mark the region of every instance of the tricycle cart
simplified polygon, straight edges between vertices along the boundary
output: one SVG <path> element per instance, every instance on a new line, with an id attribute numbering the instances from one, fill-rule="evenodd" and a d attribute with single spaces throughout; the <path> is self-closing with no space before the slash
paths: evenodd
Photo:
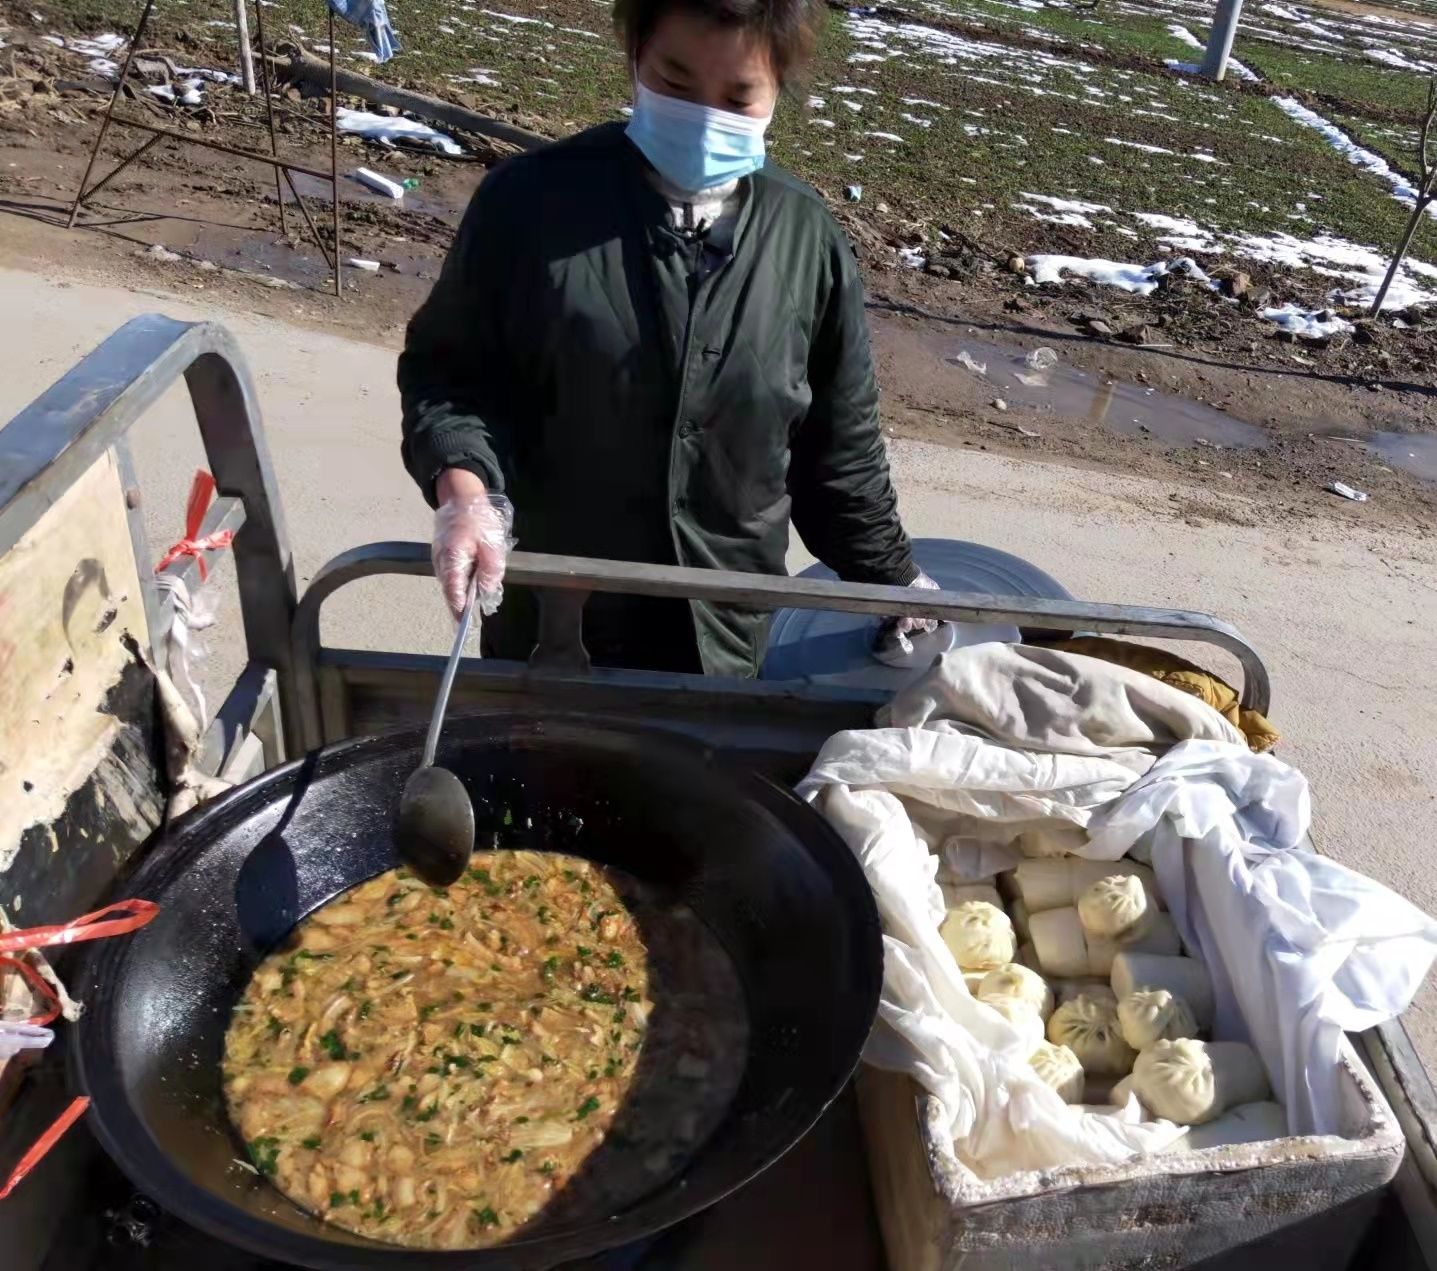
<path id="1" fill-rule="evenodd" d="M 199 582 L 203 550 L 182 552 L 158 573 L 150 563 L 126 432 L 182 376 L 218 490 L 195 537 L 231 536 L 247 661 L 190 758 L 191 767 L 236 783 L 343 739 L 421 724 L 427 717 L 443 659 L 404 651 L 364 652 L 323 645 L 319 618 L 330 595 L 364 577 L 431 573 L 427 544 L 391 542 L 358 546 L 329 562 L 299 595 L 254 388 L 234 340 L 222 326 L 149 316 L 129 322 L 0 431 L 0 780 L 16 848 L 0 868 L 0 906 L 23 925 L 58 923 L 91 908 L 151 850 L 172 785 L 150 666 L 164 665 L 176 596 L 162 578 Z M 993 1194 L 976 1203 L 931 1151 L 925 1101 L 907 1080 L 865 1069 L 797 1147 L 738 1193 L 659 1237 L 583 1265 L 644 1268 L 829 1267 L 839 1271 L 969 1267 L 1243 1267 L 1292 1256 L 1313 1267 L 1421 1267 L 1437 1254 L 1431 1207 L 1437 1167 L 1430 1138 L 1437 1096 L 1400 1023 L 1352 1039 L 1352 1136 L 1330 1142 L 1290 1140 L 1155 1178 L 1117 1170 L 1025 1197 Z M 514 555 L 505 585 L 536 589 L 542 601 L 540 640 L 528 664 L 472 660 L 463 663 L 450 713 L 550 713 L 676 732 L 784 784 L 795 781 L 834 731 L 867 726 L 882 694 L 808 682 L 737 681 L 590 667 L 582 637 L 584 601 L 596 591 L 871 614 L 934 613 L 956 621 L 1013 624 L 1029 632 L 1078 630 L 1208 643 L 1237 657 L 1245 706 L 1268 710 L 1270 682 L 1258 653 L 1227 623 L 1200 613 L 1079 602 L 899 589 L 520 554 Z M 5 1267 L 71 1269 L 276 1266 L 198 1232 L 166 1212 L 166 1196 L 137 1194 L 80 1123 L 0 1208 L 0 1243 Z M 7 1168 L 65 1102 L 64 1035 L 37 1064 L 0 1073 L 0 1171 Z M 62 798 L 37 817 L 22 804 L 34 786 L 21 770 L 42 758 Z M 63 641 L 73 652 L 61 660 L 66 708 L 58 708 L 54 663 Z"/>

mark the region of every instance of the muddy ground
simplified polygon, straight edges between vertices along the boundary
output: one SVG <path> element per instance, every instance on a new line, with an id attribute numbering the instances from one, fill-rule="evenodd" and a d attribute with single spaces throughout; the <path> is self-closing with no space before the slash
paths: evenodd
<path id="1" fill-rule="evenodd" d="M 1437 321 L 1411 312 L 1328 342 L 1292 342 L 1256 315 L 1253 299 L 1267 287 L 1320 304 L 1324 280 L 1252 275 L 1233 283 L 1234 299 L 1181 279 L 1145 299 L 1075 281 L 1039 287 L 1011 267 L 1006 244 L 953 232 L 933 275 L 905 267 L 898 256 L 906 231 L 876 207 L 844 205 L 836 209 L 864 265 L 889 434 L 1172 479 L 1175 503 L 1195 522 L 1216 515 L 1203 488 L 1253 494 L 1264 516 L 1346 517 L 1404 527 L 1426 538 L 1437 524 Z M 80 216 L 85 233 L 64 229 L 106 96 L 71 57 L 13 30 L 0 58 L 0 213 L 0 263 L 57 275 L 81 274 L 134 287 L 206 292 L 205 299 L 394 345 L 434 279 L 462 210 L 498 149 L 464 161 L 386 149 L 354 139 L 340 140 L 341 258 L 378 262 L 378 273 L 345 268 L 342 301 L 329 294 L 333 276 L 289 195 L 283 234 L 272 171 L 232 156 L 166 142 L 118 175 Z M 235 92 L 214 88 L 202 110 L 176 111 L 140 97 L 124 106 L 168 127 L 254 151 L 268 145 L 261 109 Z M 319 171 L 329 167 L 323 103 L 290 90 L 278 128 L 285 156 Z M 420 184 L 399 202 L 369 192 L 348 174 L 365 165 Z M 330 240 L 328 183 L 300 175 L 295 180 L 322 238 Z M 116 129 L 92 181 L 144 135 Z M 1349 503 L 1323 489 L 1335 479 L 1370 493 L 1366 504 Z M 1040 371 L 1024 359 L 1041 346 L 1056 354 L 1056 365 Z"/>

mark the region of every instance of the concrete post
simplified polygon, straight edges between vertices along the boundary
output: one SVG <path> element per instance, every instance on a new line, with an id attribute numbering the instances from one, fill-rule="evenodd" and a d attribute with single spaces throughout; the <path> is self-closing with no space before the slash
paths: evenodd
<path id="1" fill-rule="evenodd" d="M 1242 7 L 1243 0 L 1219 0 L 1201 70 L 1203 76 L 1214 81 L 1223 81 L 1232 48 Z"/>

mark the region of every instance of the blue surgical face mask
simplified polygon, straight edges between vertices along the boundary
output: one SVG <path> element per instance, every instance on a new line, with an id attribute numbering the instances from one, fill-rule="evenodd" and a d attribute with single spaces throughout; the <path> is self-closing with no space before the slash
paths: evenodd
<path id="1" fill-rule="evenodd" d="M 635 77 L 635 105 L 626 133 L 662 177 L 680 191 L 699 192 L 751 174 L 763 166 L 765 159 L 764 134 L 773 116 L 751 117 L 716 109 L 653 92 Z"/>

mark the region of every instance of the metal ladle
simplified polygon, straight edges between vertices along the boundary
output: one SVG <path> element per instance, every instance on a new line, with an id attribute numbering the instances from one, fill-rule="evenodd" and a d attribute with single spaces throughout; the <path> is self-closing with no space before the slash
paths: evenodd
<path id="1" fill-rule="evenodd" d="M 473 617 L 477 592 L 477 580 L 471 580 L 468 596 L 460 618 L 457 634 L 442 678 L 427 736 L 420 766 L 407 778 L 395 826 L 395 841 L 400 857 L 419 877 L 431 886 L 447 886 L 457 881 L 468 866 L 474 848 L 475 820 L 472 799 L 460 779 L 447 769 L 435 765 L 436 750 L 453 682 Z"/>

